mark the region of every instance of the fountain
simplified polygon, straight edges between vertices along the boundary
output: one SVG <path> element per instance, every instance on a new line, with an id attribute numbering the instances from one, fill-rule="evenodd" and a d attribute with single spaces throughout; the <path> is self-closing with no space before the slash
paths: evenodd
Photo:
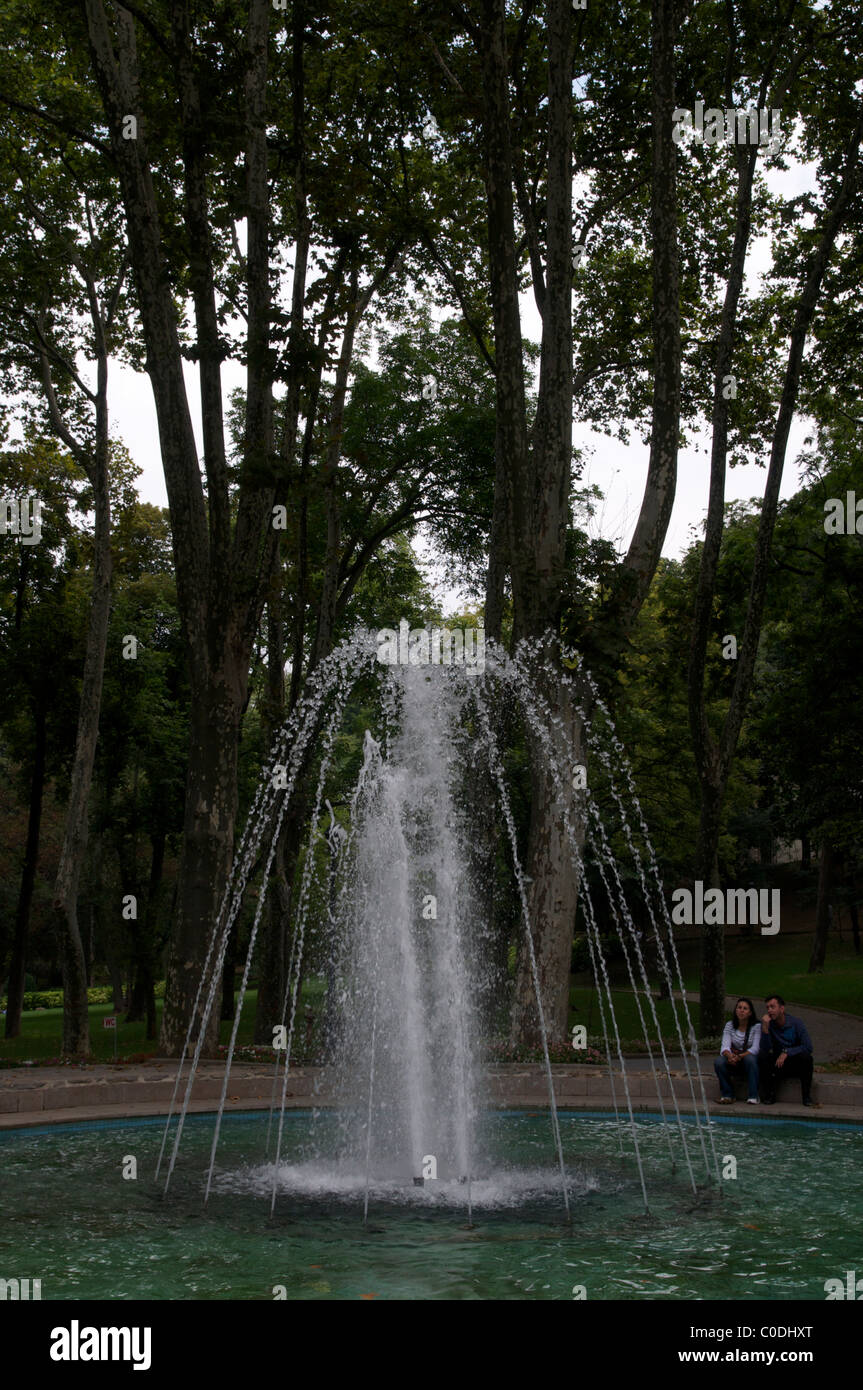
<path id="1" fill-rule="evenodd" d="M 321 749 L 308 843 L 296 903 L 289 978 L 280 1019 L 274 1020 L 275 1062 L 265 1161 L 245 1178 L 250 1189 L 269 1192 L 271 1213 L 279 1196 L 316 1176 L 319 1188 L 354 1192 L 367 1220 L 371 1196 L 442 1200 L 463 1206 L 470 1224 L 478 1181 L 487 1195 L 493 1163 L 484 1141 L 483 1027 L 476 1000 L 488 994 L 487 928 L 470 866 L 472 781 L 484 767 L 508 842 L 520 917 L 531 964 L 542 1042 L 559 1200 L 568 1219 L 575 1176 L 567 1170 L 530 926 L 527 885 L 496 727 L 501 701 L 517 712 L 551 770 L 575 867 L 600 1007 L 617 1126 L 631 1141 L 645 1213 L 648 1209 L 647 1185 L 594 895 L 584 867 L 589 855 L 619 937 L 647 1045 L 672 1174 L 681 1162 L 693 1194 L 699 1190 L 692 1158 L 702 1161 L 708 1186 L 719 1174 L 718 1160 L 680 968 L 656 862 L 625 757 L 598 691 L 574 652 L 563 652 L 563 667 L 552 664 L 546 643 L 522 644 L 513 659 L 494 643 L 465 659 L 432 663 L 440 633 L 402 643 L 403 664 L 380 665 L 380 639 L 360 631 L 322 663 L 276 741 L 248 818 L 232 878 L 211 938 L 196 1005 L 199 1026 L 190 1026 L 157 1166 L 170 1188 L 208 1020 L 218 995 L 227 940 L 262 845 L 269 843 L 236 1010 L 211 1148 L 205 1195 L 223 1184 L 216 1162 L 232 1062 L 278 833 L 312 741 Z M 303 1168 L 284 1162 L 285 1108 L 306 931 L 318 858 L 313 849 L 325 806 L 329 815 L 330 891 L 329 1062 L 340 1102 L 337 1131 Z M 670 1081 L 670 1068 L 648 979 L 641 937 L 634 924 L 611 840 L 623 840 L 646 907 L 656 956 L 670 996 L 695 1118 L 695 1155 Z M 344 827 L 324 797 L 334 743 L 353 689 L 375 672 L 380 678 L 380 727 L 365 733 L 362 763 Z M 585 779 L 572 783 L 574 752 L 544 693 L 551 680 L 563 683 L 582 724 L 589 756 L 600 769 L 616 822 L 608 826 Z M 649 1019 L 659 1040 L 657 1057 L 649 1039 Z M 619 1067 L 623 1096 L 615 1088 L 614 1066 Z"/>
<path id="2" fill-rule="evenodd" d="M 5 1233 L 7 1269 L 42 1278 L 45 1298 L 534 1300 L 823 1298 L 830 1279 L 854 1268 L 859 1252 L 861 1127 L 731 1115 L 708 1120 L 695 1040 L 685 998 L 674 1002 L 675 1056 L 681 1055 L 687 1106 L 665 1081 L 670 1063 L 661 1040 L 647 1058 L 656 1101 L 632 1095 L 611 986 L 609 935 L 614 930 L 646 1034 L 661 1038 L 647 981 L 646 945 L 673 998 L 683 982 L 656 861 L 625 756 L 598 692 L 573 652 L 553 667 L 544 644 L 523 645 L 512 658 L 489 642 L 484 669 L 458 661 L 381 666 L 371 633 L 359 633 L 323 663 L 276 741 L 249 814 L 200 981 L 197 1012 L 205 1024 L 219 996 L 226 942 L 257 864 L 263 866 L 216 1117 L 188 1107 L 206 1028 L 191 1030 L 174 1085 L 173 1115 L 0 1131 L 0 1166 L 16 1219 Z M 493 822 L 506 850 L 515 918 L 529 932 L 530 889 L 520 857 L 517 804 L 504 750 L 507 722 L 517 720 L 545 757 L 579 883 L 580 916 L 596 978 L 612 1111 L 568 1110 L 542 1029 L 547 1108 L 496 1109 L 488 1045 L 500 992 L 477 846 Z M 289 981 L 276 1018 L 269 1110 L 224 1112 L 277 834 L 300 778 L 310 790 L 309 832 L 294 900 Z M 309 1104 L 290 1095 L 303 961 L 314 946 L 327 979 L 327 1091 Z M 353 791 L 333 806 L 330 774 L 338 734 L 377 691 Z M 574 751 L 548 697 L 560 683 L 582 722 L 582 759 L 590 775 L 572 780 Z M 723 1154 L 739 1160 L 741 1182 L 718 1182 L 717 1134 Z M 142 1177 L 156 1166 L 160 1183 L 124 1181 L 132 1157 Z"/>

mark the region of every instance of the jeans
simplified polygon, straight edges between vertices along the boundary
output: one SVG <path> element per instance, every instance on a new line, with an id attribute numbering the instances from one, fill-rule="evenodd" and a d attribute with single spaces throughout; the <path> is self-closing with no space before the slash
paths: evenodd
<path id="1" fill-rule="evenodd" d="M 747 1054 L 741 1062 L 732 1067 L 725 1056 L 721 1056 L 714 1061 L 714 1068 L 719 1080 L 721 1095 L 727 1098 L 734 1098 L 732 1078 L 741 1076 L 745 1070 L 749 1098 L 757 1099 L 759 1078 L 758 1055 Z"/>
<path id="2" fill-rule="evenodd" d="M 758 1055 L 762 1093 L 762 1098 L 775 1100 L 777 1086 L 780 1080 L 791 1077 L 800 1077 L 803 1101 L 810 1099 L 814 1063 L 812 1055 L 808 1053 L 801 1053 L 791 1057 L 787 1057 L 781 1068 L 776 1068 L 775 1061 L 780 1054 L 762 1048 Z"/>

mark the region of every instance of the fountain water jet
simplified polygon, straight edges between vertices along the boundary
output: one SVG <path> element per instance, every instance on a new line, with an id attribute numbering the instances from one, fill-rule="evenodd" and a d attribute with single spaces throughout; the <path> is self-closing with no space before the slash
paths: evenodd
<path id="1" fill-rule="evenodd" d="M 350 805 L 349 824 L 334 841 L 335 816 L 324 796 L 334 740 L 357 682 L 379 671 L 373 635 L 360 632 L 322 663 L 275 745 L 248 819 L 234 870 L 212 937 L 175 1089 L 176 1102 L 186 1056 L 192 1055 L 166 1181 L 170 1183 L 207 1024 L 218 990 L 227 941 L 262 844 L 271 839 L 251 931 L 214 1133 L 205 1197 L 210 1195 L 229 1076 L 275 846 L 291 793 L 319 740 L 321 751 L 310 829 L 293 924 L 291 959 L 281 1020 L 288 1042 L 274 1064 L 273 1102 L 282 1065 L 276 1153 L 268 1176 L 272 1211 L 284 1173 L 280 1165 L 285 1104 L 307 922 L 318 864 L 315 848 L 324 803 L 330 814 L 328 873 L 337 877 L 327 892 L 329 987 L 340 999 L 328 998 L 328 1013 L 339 1021 L 328 1042 L 342 1108 L 336 1169 L 359 1180 L 365 1219 L 373 1187 L 403 1188 L 428 1177 L 438 1193 L 459 1189 L 471 1220 L 473 1184 L 486 1163 L 482 1146 L 482 1029 L 475 1005 L 486 964 L 478 947 L 485 934 L 465 848 L 472 838 L 465 786 L 471 760 L 482 752 L 497 792 L 500 816 L 506 828 L 536 997 L 557 1164 L 566 1214 L 570 1216 L 570 1193 L 516 827 L 492 714 L 495 700 L 514 695 L 531 738 L 548 764 L 561 803 L 597 987 L 615 1112 L 620 1125 L 609 1038 L 613 1031 L 645 1210 L 647 1189 L 611 988 L 584 858 L 589 850 L 621 941 L 645 1036 L 647 1031 L 629 951 L 632 947 L 660 1047 L 692 1188 L 695 1181 L 640 945 L 605 826 L 590 790 L 574 803 L 558 770 L 574 762 L 562 723 L 551 711 L 542 691 L 550 676 L 566 682 L 592 752 L 602 763 L 637 872 L 667 984 L 697 1115 L 689 1052 L 698 1073 L 694 1034 L 684 998 L 688 1037 L 685 1041 L 653 900 L 660 902 L 675 966 L 681 975 L 656 864 L 626 761 L 621 791 L 606 743 L 620 763 L 622 749 L 589 675 L 551 666 L 547 644 L 522 644 L 514 659 L 490 642 L 484 675 L 461 668 L 388 667 L 381 681 L 381 739 L 366 730 L 362 765 Z M 627 815 L 627 792 L 648 854 L 647 874 Z M 661 1110 L 665 1119 L 658 1064 L 647 1042 Z M 599 708 L 606 730 L 600 738 L 589 713 Z M 160 1163 L 172 1123 L 168 1116 Z M 709 1172 L 701 1122 L 698 1131 Z"/>

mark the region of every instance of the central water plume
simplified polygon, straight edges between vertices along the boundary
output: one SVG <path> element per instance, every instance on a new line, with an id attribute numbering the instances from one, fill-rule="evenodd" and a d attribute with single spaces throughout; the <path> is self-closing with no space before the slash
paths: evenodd
<path id="1" fill-rule="evenodd" d="M 291 913 L 291 948 L 280 1018 L 273 1019 L 275 1065 L 264 1164 L 244 1176 L 250 1190 L 269 1190 L 273 1210 L 279 1193 L 330 1192 L 380 1200 L 435 1202 L 486 1205 L 556 1188 L 570 1217 L 570 1193 L 589 1192 L 592 1179 L 566 1163 L 535 942 L 538 924 L 516 816 L 505 742 L 519 726 L 530 754 L 546 772 L 544 795 L 552 796 L 593 965 L 614 1112 L 622 1151 L 627 1126 L 646 1210 L 648 1193 L 602 931 L 619 940 L 645 1040 L 651 1025 L 658 1037 L 659 1057 L 647 1040 L 648 1058 L 662 1116 L 669 1096 L 691 1188 L 697 1184 L 626 883 L 638 883 L 642 917 L 666 985 L 709 1182 L 718 1165 L 694 1033 L 659 871 L 629 767 L 608 711 L 576 652 L 561 651 L 553 662 L 544 643 L 522 643 L 514 658 L 491 642 L 485 669 L 407 664 L 381 672 L 372 634 L 359 632 L 323 661 L 309 681 L 309 689 L 277 735 L 250 813 L 211 941 L 174 1090 L 178 1098 L 186 1056 L 190 1061 L 165 1183 L 173 1171 L 209 1018 L 221 987 L 226 948 L 256 863 L 261 872 L 212 1143 L 205 1198 L 211 1190 L 233 1056 L 276 847 L 288 805 L 303 782 L 313 788 L 307 843 Z M 533 983 L 557 1172 L 502 1171 L 479 1127 L 490 1098 L 484 1060 L 512 1001 L 500 956 L 501 924 L 493 901 L 498 861 L 508 871 L 513 913 Z M 325 1055 L 317 1080 L 341 1104 L 330 1121 L 317 1120 L 311 1146 L 283 1154 L 288 1081 L 308 935 L 326 969 Z M 379 721 L 364 733 L 362 766 L 342 825 L 330 802 L 335 742 L 355 689 L 372 675 L 379 677 Z M 671 1126 L 665 1136 L 675 1172 Z M 161 1150 L 164 1155 L 172 1121 L 169 1115 Z"/>
<path id="2" fill-rule="evenodd" d="M 363 767 L 351 810 L 355 829 L 340 866 L 343 882 L 337 917 L 339 947 L 340 1019 L 334 1058 L 344 1096 L 354 1100 L 345 1122 L 345 1159 L 365 1165 L 376 1178 L 469 1179 L 475 1165 L 477 1098 L 473 1059 L 477 1056 L 473 943 L 478 935 L 475 904 L 463 851 L 466 828 L 457 807 L 453 783 L 459 769 L 451 730 L 457 722 L 457 694 L 442 673 L 407 667 L 401 675 L 400 725 L 384 761 L 379 744 L 366 732 Z"/>

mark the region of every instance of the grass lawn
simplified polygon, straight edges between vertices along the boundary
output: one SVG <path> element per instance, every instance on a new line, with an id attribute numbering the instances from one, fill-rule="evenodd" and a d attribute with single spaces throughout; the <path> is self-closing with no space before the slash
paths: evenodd
<path id="1" fill-rule="evenodd" d="M 10 1041 L 0 1038 L 0 1062 L 10 1062 L 59 1060 L 62 1032 L 62 1009 L 27 1011 L 22 1015 L 22 1035 Z M 596 992 L 591 986 L 574 986 L 570 992 L 570 1028 L 577 1023 L 585 1024 L 589 1036 L 599 1036 L 602 1032 Z M 145 1023 L 124 1024 L 122 1015 L 118 1015 L 117 1048 L 119 1057 L 140 1059 L 158 1054 L 158 1042 L 145 1040 Z M 111 1062 L 114 1056 L 114 1032 L 102 1028 L 102 1019 L 114 1013 L 109 1005 L 91 1005 L 89 1011 L 92 1060 L 96 1062 Z M 642 1035 L 634 995 L 624 990 L 614 990 L 614 999 L 621 1039 L 639 1039 Z M 304 988 L 295 1031 L 298 1040 L 306 1027 L 302 1011 L 308 1003 L 318 1012 L 323 999 L 323 980 L 312 978 Z M 238 1045 L 252 1043 L 257 991 L 249 989 L 238 1036 Z M 675 1036 L 670 1005 L 665 1001 L 656 1005 L 664 1037 Z M 232 1026 L 229 1020 L 220 1024 L 220 1043 L 227 1044 Z M 162 1001 L 157 1000 L 157 1023 L 161 1021 Z"/>
<path id="2" fill-rule="evenodd" d="M 806 973 L 812 937 L 780 935 L 775 937 L 729 938 L 726 943 L 726 992 L 751 996 L 758 1011 L 767 992 L 778 991 L 795 1004 L 833 1009 L 863 1017 L 863 955 L 855 956 L 851 942 L 830 941 L 825 970 L 816 976 Z M 24 1012 L 21 1038 L 10 1041 L 0 1038 L 0 1063 L 60 1058 L 62 1010 Z M 569 1030 L 576 1024 L 584 1024 L 591 1038 L 602 1033 L 596 988 L 585 975 L 575 977 L 570 992 Z M 618 968 L 613 973 L 615 1010 L 622 1041 L 641 1039 L 642 1030 L 633 993 L 625 985 Z M 119 1014 L 117 1034 L 118 1056 L 140 1058 L 158 1054 L 157 1041 L 146 1041 L 144 1023 L 125 1024 Z M 106 1062 L 114 1059 L 114 1034 L 102 1028 L 102 1019 L 113 1012 L 109 1005 L 90 1005 L 92 1060 Z M 299 1041 L 306 1029 L 302 1011 L 310 1003 L 318 1015 L 324 994 L 324 979 L 314 976 L 304 984 L 294 1037 Z M 688 990 L 699 988 L 698 942 L 680 944 L 682 969 Z M 257 990 L 249 990 L 237 1041 L 241 1045 L 252 1043 Z M 663 1035 L 667 1040 L 676 1038 L 670 1003 L 654 1001 Z M 232 1023 L 222 1021 L 219 1041 L 228 1043 Z M 694 1024 L 698 1028 L 698 1005 L 689 1004 Z M 160 1019 L 163 1002 L 159 999 L 156 1013 Z M 646 1014 L 653 1038 L 652 1018 Z"/>
<path id="3" fill-rule="evenodd" d="M 602 1035 L 602 1023 L 596 989 L 590 985 L 573 985 L 570 990 L 570 1031 L 575 1024 L 584 1024 L 589 1037 Z M 621 1040 L 643 1039 L 643 1031 L 634 994 L 630 991 L 613 990 L 612 994 L 619 1033 Z M 676 1039 L 676 1030 L 670 1001 L 655 1001 L 654 1003 L 663 1037 Z M 642 994 L 640 1000 L 651 1039 L 655 1038 L 656 1033 L 649 1007 Z M 697 1011 L 690 1003 L 690 1010 L 696 1030 L 698 1025 Z M 606 1018 L 612 1038 L 613 1033 L 606 1003 Z M 681 1013 L 681 1025 L 685 1030 L 685 1021 Z"/>
<path id="4" fill-rule="evenodd" d="M 796 1004 L 820 1007 L 863 1016 L 863 954 L 855 956 L 850 940 L 841 943 L 834 937 L 829 941 L 824 971 L 813 976 L 806 973 L 813 939 L 807 935 L 783 936 L 781 932 L 776 937 L 729 938 L 726 942 L 726 992 L 750 996 L 759 1008 L 767 993 L 778 992 Z M 692 961 L 682 962 L 687 989 L 699 990 L 699 971 L 695 954 Z"/>
<path id="5" fill-rule="evenodd" d="M 22 1016 L 22 1031 L 19 1038 L 10 1041 L 0 1037 L 0 1062 L 43 1061 L 59 1058 L 62 1038 L 62 1009 L 52 1009 L 41 1011 L 25 1011 Z M 125 1024 L 122 1014 L 117 1014 L 117 1049 L 119 1057 L 158 1055 L 158 1040 L 145 1040 L 145 1022 Z M 114 1032 L 103 1028 L 102 1019 L 114 1013 L 110 1005 L 91 1005 L 89 1009 L 92 1061 L 109 1062 L 114 1059 Z M 248 990 L 238 1036 L 238 1045 L 252 1043 L 253 1037 L 257 990 Z M 321 986 L 313 979 L 308 990 L 303 990 L 303 1008 L 307 1002 L 314 1003 L 321 993 Z M 226 1045 L 229 1041 L 232 1023 L 225 1019 L 220 1026 L 220 1041 Z M 300 1034 L 305 1025 L 299 1006 L 295 1034 Z M 156 1000 L 157 1030 L 160 1024 L 163 1002 Z"/>
<path id="6" fill-rule="evenodd" d="M 759 1013 L 766 995 L 777 991 L 794 1004 L 835 1010 L 863 1017 L 863 954 L 855 956 L 850 939 L 842 942 L 835 938 L 830 940 L 824 971 L 814 975 L 807 974 L 812 939 L 810 935 L 780 935 L 773 937 L 732 937 L 726 939 L 726 994 L 751 996 Z M 698 941 L 684 941 L 677 944 L 687 991 L 699 992 L 700 987 L 700 947 Z M 572 976 L 572 985 L 579 990 L 579 1007 L 584 1009 L 595 992 L 589 973 Z M 616 960 L 609 967 L 612 984 L 622 990 L 631 988 L 624 964 Z M 690 1004 L 697 1027 L 697 1007 Z M 636 1013 L 625 1017 L 638 1022 Z M 587 1022 L 580 1016 L 571 1022 Z M 577 1001 L 571 990 L 571 1005 Z M 656 986 L 658 980 L 651 978 L 651 985 Z"/>

